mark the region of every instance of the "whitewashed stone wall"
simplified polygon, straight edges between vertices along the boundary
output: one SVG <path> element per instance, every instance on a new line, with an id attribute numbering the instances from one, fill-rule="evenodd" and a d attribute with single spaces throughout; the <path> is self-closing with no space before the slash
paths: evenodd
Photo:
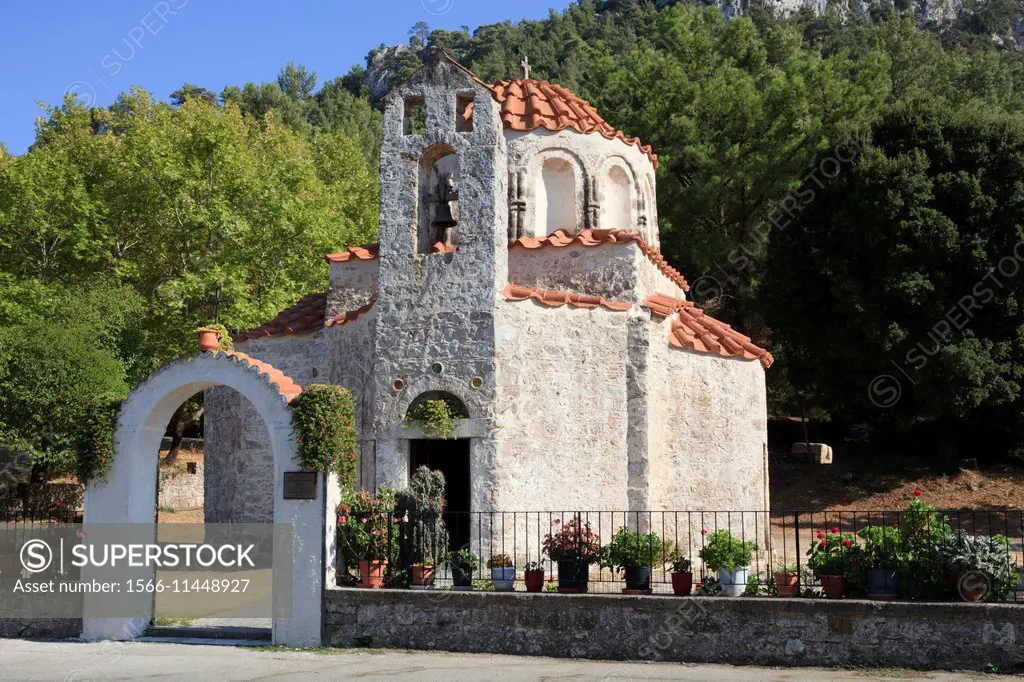
<path id="1" fill-rule="evenodd" d="M 331 319 L 339 314 L 359 309 L 375 298 L 378 294 L 379 266 L 378 260 L 363 260 L 353 259 L 345 262 L 330 264 L 330 284 L 327 296 L 326 318 Z"/>
<path id="2" fill-rule="evenodd" d="M 616 139 L 610 140 L 598 134 L 583 134 L 570 129 L 555 132 L 539 129 L 529 132 L 506 130 L 504 134 L 508 144 L 508 169 L 513 189 L 510 199 L 514 207 L 520 201 L 523 211 L 514 211 L 509 237 L 534 236 L 545 220 L 540 216 L 536 198 L 543 181 L 544 161 L 554 158 L 570 164 L 575 178 L 575 195 L 559 199 L 572 202 L 581 212 L 577 220 L 577 228 L 595 227 L 640 231 L 648 241 L 657 247 L 659 242 L 655 190 L 655 170 L 649 157 L 637 147 Z M 627 213 L 632 217 L 628 224 L 610 223 L 610 216 L 622 213 L 610 208 L 620 202 L 612 195 L 616 190 L 612 168 L 620 169 L 629 182 L 631 197 Z M 548 196 L 546 202 L 559 200 Z"/>
<path id="3" fill-rule="evenodd" d="M 204 462 L 199 460 L 196 464 L 196 473 L 191 473 L 187 471 L 160 471 L 158 486 L 159 486 L 158 504 L 159 508 L 167 508 L 176 510 L 197 509 L 204 507 Z"/>
<path id="4" fill-rule="evenodd" d="M 582 246 L 529 248 L 515 247 L 508 251 L 509 282 L 522 286 L 602 296 L 611 300 L 626 301 L 640 306 L 649 295 L 662 294 L 681 299 L 686 299 L 686 293 L 655 266 L 634 241 L 620 244 L 605 244 L 595 247 Z"/>
<path id="5" fill-rule="evenodd" d="M 650 493 L 652 508 L 660 510 L 766 512 L 769 507 L 767 457 L 767 414 L 764 369 L 759 362 L 698 353 L 671 347 L 667 339 L 669 319 L 650 322 L 649 382 L 650 396 L 648 431 L 650 453 Z M 752 538 L 767 531 L 765 519 L 749 513 L 735 516 L 734 534 Z M 704 527 L 725 528 L 731 519 L 723 514 L 717 521 L 710 515 Z M 699 517 L 695 517 L 695 528 L 680 529 L 677 534 L 682 542 L 686 533 L 700 533 Z M 690 537 L 691 546 L 700 546 L 699 537 Z"/>
<path id="6" fill-rule="evenodd" d="M 628 314 L 596 309 L 547 308 L 530 301 L 501 303 L 498 308 L 497 327 L 498 406 L 497 455 L 494 477 L 496 510 L 627 510 L 627 354 Z"/>

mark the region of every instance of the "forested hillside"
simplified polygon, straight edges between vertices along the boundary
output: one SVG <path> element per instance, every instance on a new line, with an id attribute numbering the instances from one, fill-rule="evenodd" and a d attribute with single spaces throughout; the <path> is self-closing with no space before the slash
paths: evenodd
<path id="1" fill-rule="evenodd" d="M 726 23 L 717 7 L 659 6 L 652 1 L 582 2 L 540 21 L 505 23 L 454 32 L 416 25 L 406 46 L 381 46 L 343 77 L 319 84 L 313 69 L 289 63 L 274 81 L 233 85 L 187 84 L 174 93 L 126 92 L 113 107 L 88 109 L 73 100 L 46 112 L 31 151 L 17 158 L 0 150 L 0 440 L 54 461 L 75 460 L 74 426 L 91 405 L 108 404 L 153 368 L 188 349 L 194 328 L 217 321 L 233 329 L 257 325 L 327 280 L 321 253 L 375 238 L 381 96 L 416 69 L 432 48 L 444 48 L 487 81 L 515 77 L 526 54 L 536 77 L 562 83 L 595 104 L 606 120 L 653 145 L 660 158 L 658 201 L 664 253 L 689 277 L 696 302 L 769 347 L 779 361 L 768 373 L 774 414 L 802 414 L 876 434 L 912 434 L 921 449 L 946 452 L 967 433 L 998 456 L 1014 451 L 1021 420 L 1024 340 L 1020 268 L 1024 219 L 1024 63 L 1020 53 L 992 37 L 1010 23 L 1013 6 L 990 3 L 945 25 L 927 25 L 891 7 L 864 13 L 798 11 L 783 19 L 762 6 Z M 109 381 L 92 382 L 80 367 L 103 361 Z M 34 412 L 19 409 L 31 381 Z M 41 424 L 30 416 L 48 410 L 61 417 Z M 64 369 L 37 375 L 46 362 Z"/>

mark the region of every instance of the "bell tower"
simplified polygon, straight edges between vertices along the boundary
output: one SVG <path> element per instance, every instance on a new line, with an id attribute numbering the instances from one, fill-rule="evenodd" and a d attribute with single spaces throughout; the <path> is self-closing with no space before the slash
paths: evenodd
<path id="1" fill-rule="evenodd" d="M 376 343 L 377 361 L 372 368 L 376 393 L 375 426 L 379 462 L 390 461 L 393 471 L 378 471 L 378 483 L 402 485 L 407 474 L 397 462 L 407 460 L 407 443 L 391 438 L 412 401 L 422 394 L 443 391 L 457 396 L 465 405 L 472 419 L 487 419 L 492 414 L 495 361 L 494 307 L 496 298 L 507 279 L 507 205 L 508 160 L 499 107 L 489 87 L 439 50 L 427 65 L 387 96 L 381 156 L 380 268 Z M 485 456 L 475 442 L 472 458 Z M 379 448 L 397 448 L 384 457 Z"/>

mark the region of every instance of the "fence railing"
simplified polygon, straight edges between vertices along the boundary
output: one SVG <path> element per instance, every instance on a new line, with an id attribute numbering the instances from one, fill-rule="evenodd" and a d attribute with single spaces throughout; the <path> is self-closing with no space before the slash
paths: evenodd
<path id="1" fill-rule="evenodd" d="M 437 522 L 390 514 L 378 524 L 380 543 L 375 557 L 388 562 L 384 582 L 391 587 L 407 587 L 412 563 L 436 563 L 435 587 L 443 588 L 452 585 L 452 567 L 444 561 L 446 553 L 468 548 L 475 565 L 473 575 L 478 588 L 487 588 L 490 575 L 486 562 L 493 555 L 507 555 L 517 568 L 517 589 L 522 589 L 524 567 L 534 562 L 544 569 L 548 591 L 554 591 L 558 566 L 544 550 L 544 539 L 572 520 L 591 530 L 603 547 L 621 527 L 643 534 L 654 533 L 662 543 L 651 566 L 651 589 L 655 593 L 672 593 L 671 558 L 674 553 L 691 560 L 695 590 L 713 582 L 715 575 L 702 561 L 701 553 L 713 533 L 724 530 L 740 541 L 757 544 L 750 565 L 750 594 L 772 595 L 773 573 L 785 567 L 798 573 L 800 588 L 809 594 L 821 587 L 808 565 L 810 550 L 831 533 L 851 534 L 858 547 L 865 543 L 857 534 L 869 527 L 899 527 L 907 511 L 642 511 L 517 511 L 445 512 Z M 1017 568 L 1024 566 L 1024 510 L 941 510 L 935 521 L 948 527 L 946 533 L 1005 538 L 1006 551 Z M 921 598 L 956 599 L 956 581 L 930 576 L 928 581 L 937 585 L 914 585 L 922 576 L 911 574 L 903 576 L 903 593 Z M 357 563 L 362 547 L 348 539 L 342 523 L 339 528 L 339 573 L 341 584 L 351 584 L 358 573 Z M 589 592 L 620 592 L 624 587 L 622 574 L 594 563 L 589 568 Z M 1018 587 L 1007 599 L 1024 602 L 1024 586 Z M 849 596 L 858 596 L 858 585 L 849 584 Z M 438 539 L 438 527 L 443 521 L 443 537 Z"/>

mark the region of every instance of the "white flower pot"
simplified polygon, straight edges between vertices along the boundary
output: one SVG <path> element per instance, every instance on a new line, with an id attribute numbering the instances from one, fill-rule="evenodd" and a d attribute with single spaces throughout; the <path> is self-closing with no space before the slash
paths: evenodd
<path id="1" fill-rule="evenodd" d="M 723 568 L 719 568 L 717 572 L 719 583 L 722 589 L 722 594 L 726 596 L 736 597 L 740 596 L 745 592 L 747 585 L 749 567 L 745 566 L 732 571 L 729 571 Z"/>

